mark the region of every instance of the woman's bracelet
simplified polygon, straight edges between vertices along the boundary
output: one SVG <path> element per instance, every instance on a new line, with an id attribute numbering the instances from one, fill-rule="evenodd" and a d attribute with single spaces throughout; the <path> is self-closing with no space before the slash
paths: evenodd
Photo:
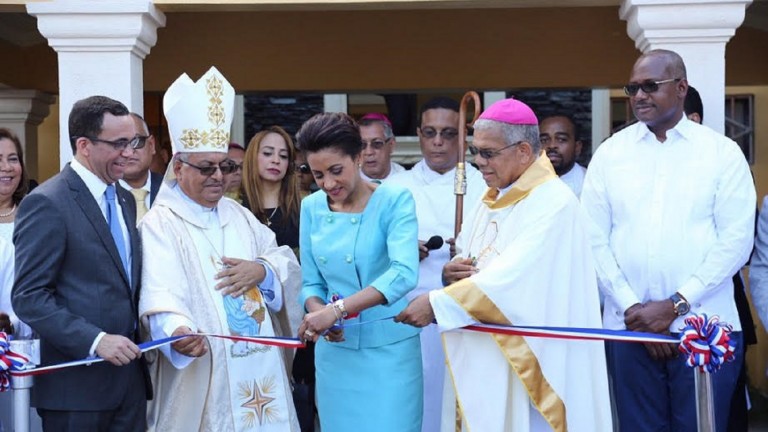
<path id="1" fill-rule="evenodd" d="M 338 322 L 341 323 L 342 319 L 342 315 L 341 314 L 335 306 L 335 303 L 330 303 L 326 304 L 326 307 L 330 307 L 333 310 L 334 314 L 335 315 Z"/>
<path id="2" fill-rule="evenodd" d="M 341 316 L 341 318 L 346 319 L 349 314 L 346 310 L 344 300 L 342 299 L 336 300 L 338 301 L 333 302 L 333 307 L 335 311 L 338 310 Z"/>

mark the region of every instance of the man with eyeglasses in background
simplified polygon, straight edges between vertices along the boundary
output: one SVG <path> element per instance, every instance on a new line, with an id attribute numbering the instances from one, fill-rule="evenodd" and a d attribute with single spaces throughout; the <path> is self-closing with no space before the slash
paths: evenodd
<path id="1" fill-rule="evenodd" d="M 205 431 L 275 430 L 297 432 L 299 428 L 281 350 L 252 343 L 209 338 L 195 334 L 206 332 L 217 334 L 251 336 L 275 336 L 273 313 L 281 310 L 284 301 L 295 297 L 302 282 L 298 262 L 289 246 L 277 246 L 274 233 L 256 219 L 249 210 L 229 199 L 223 199 L 227 176 L 238 169 L 228 156 L 229 134 L 234 108 L 234 90 L 219 71 L 212 67 L 195 83 L 185 73 L 175 81 L 165 93 L 163 107 L 173 144 L 172 172 L 168 172 L 155 203 L 141 224 L 141 236 L 145 251 L 143 286 L 139 309 L 142 324 L 153 340 L 182 335 L 194 335 L 160 348 L 161 353 L 151 364 L 156 385 L 156 398 L 148 406 L 148 430 Z M 271 415 L 267 418 L 263 407 L 268 404 Z"/>
<path id="2" fill-rule="evenodd" d="M 244 147 L 237 143 L 231 142 L 228 147 L 228 158 L 235 164 L 235 171 L 228 175 L 225 196 L 226 196 L 242 204 L 241 186 L 242 182 L 242 175 L 243 163 L 245 155 L 245 151 Z"/>
<path id="3" fill-rule="evenodd" d="M 361 117 L 358 123 L 363 144 L 361 173 L 363 178 L 376 183 L 380 183 L 397 173 L 405 171 L 404 167 L 390 160 L 396 144 L 391 122 L 384 114 L 376 113 L 369 113 Z"/>
<path id="4" fill-rule="evenodd" d="M 475 332 L 451 331 L 477 322 L 529 326 L 600 327 L 600 309 L 586 219 L 574 194 L 558 177 L 540 145 L 537 119 L 530 107 L 514 99 L 506 99 L 489 106 L 474 124 L 474 139 L 469 148 L 488 188 L 482 199 L 473 204 L 456 241 L 457 256 L 443 267 L 443 279 L 448 287 L 417 296 L 395 320 L 420 327 L 436 319 L 442 335 L 453 384 L 447 386 L 446 394 L 455 388 L 465 431 L 506 432 L 567 431 L 612 432 L 604 346 L 600 341 L 572 341 Z M 455 430 L 456 414 L 446 408 L 442 430 Z"/>
<path id="5" fill-rule="evenodd" d="M 84 367 L 70 368 L 36 377 L 32 398 L 46 431 L 145 431 L 146 399 L 152 395 L 148 372 L 137 344 L 139 340 L 137 307 L 142 265 L 139 237 L 136 228 L 136 205 L 132 195 L 117 184 L 136 150 L 145 144 L 128 110 L 122 103 L 103 96 L 94 96 L 76 102 L 70 113 L 68 126 L 74 158 L 61 172 L 39 186 L 20 203 L 13 240 L 16 248 L 16 275 L 12 295 L 13 308 L 19 318 L 40 335 L 42 366 L 98 356 L 107 361 Z"/>
<path id="6" fill-rule="evenodd" d="M 455 213 L 454 179 L 459 147 L 458 131 L 459 123 L 459 103 L 447 97 L 436 97 L 425 103 L 420 110 L 417 132 L 423 157 L 412 169 L 393 176 L 390 181 L 408 188 L 414 196 L 419 227 L 419 250 L 420 256 L 419 279 L 417 287 L 406 296 L 410 299 L 442 286 L 441 274 L 443 266 L 450 260 L 450 245 L 453 241 Z M 442 410 L 443 391 L 445 379 L 445 361 L 441 339 L 435 325 L 428 325 L 420 334 L 422 353 L 424 388 L 424 412 L 422 426 L 422 432 L 431 432 L 439 430 Z M 487 188 L 479 171 L 471 165 L 466 164 L 467 193 L 464 198 L 464 208 L 465 216 Z M 427 241 L 436 236 L 446 240 L 432 249 L 427 249 Z"/>
<path id="7" fill-rule="evenodd" d="M 155 137 L 150 133 L 147 125 L 142 116 L 136 113 L 131 113 L 137 129 L 139 139 L 144 142 L 128 159 L 123 178 L 119 181 L 121 186 L 130 191 L 136 201 L 137 213 L 137 225 L 151 206 L 159 190 L 163 175 L 149 171 L 156 151 L 155 146 Z"/>
<path id="8" fill-rule="evenodd" d="M 746 262 L 752 250 L 756 196 L 747 161 L 736 143 L 711 129 L 689 120 L 684 113 L 684 102 L 688 88 L 685 64 L 677 53 L 666 50 L 654 50 L 640 56 L 633 68 L 625 89 L 638 122 L 615 134 L 600 146 L 591 160 L 581 196 L 583 206 L 596 225 L 593 245 L 600 288 L 606 297 L 603 321 L 606 328 L 668 334 L 678 338 L 686 316 L 705 313 L 733 326 L 731 338 L 735 343 L 735 360 L 726 364 L 713 375 L 716 430 L 725 432 L 734 389 L 743 363 L 742 329 L 734 299 L 732 277 Z M 685 364 L 674 344 L 640 344 L 607 342 L 607 352 L 620 430 L 625 431 L 696 431 L 696 411 L 693 372 Z"/>

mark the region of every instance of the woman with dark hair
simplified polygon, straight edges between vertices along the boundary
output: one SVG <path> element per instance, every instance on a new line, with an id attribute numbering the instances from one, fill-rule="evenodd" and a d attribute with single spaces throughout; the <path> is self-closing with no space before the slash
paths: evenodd
<path id="1" fill-rule="evenodd" d="M 5 128 L 0 128 L 0 236 L 11 243 L 16 211 L 21 200 L 25 196 L 28 190 L 28 181 L 23 159 L 23 150 L 19 139 L 13 132 Z"/>
<path id="2" fill-rule="evenodd" d="M 304 199 L 301 208 L 300 243 L 303 283 L 300 300 L 307 312 L 299 329 L 299 338 L 317 342 L 315 354 L 318 406 L 322 431 L 420 431 L 422 415 L 422 369 L 418 331 L 391 320 L 407 305 L 405 294 L 414 288 L 417 282 L 418 262 L 417 224 L 413 199 L 409 191 L 397 186 L 367 182 L 360 175 L 362 143 L 358 126 L 351 117 L 337 112 L 315 115 L 302 126 L 297 139 L 299 149 L 304 152 L 312 173 L 320 190 Z"/>
<path id="3" fill-rule="evenodd" d="M 2 265 L 0 269 L 0 309 L 0 330 L 12 334 L 19 338 L 27 338 L 31 336 L 31 329 L 19 321 L 12 309 L 10 301 L 10 294 L 13 278 L 14 264 L 13 259 L 14 251 L 12 238 L 15 222 L 16 211 L 20 202 L 27 192 L 28 188 L 28 182 L 23 160 L 23 150 L 19 139 L 13 132 L 5 128 L 0 128 L 0 261 Z"/>
<path id="4" fill-rule="evenodd" d="M 287 245 L 296 251 L 298 247 L 300 195 L 294 165 L 296 153 L 292 140 L 285 130 L 278 126 L 272 126 L 255 134 L 248 144 L 243 163 L 243 173 L 242 184 L 245 191 L 248 206 L 257 218 L 275 232 L 278 245 Z"/>

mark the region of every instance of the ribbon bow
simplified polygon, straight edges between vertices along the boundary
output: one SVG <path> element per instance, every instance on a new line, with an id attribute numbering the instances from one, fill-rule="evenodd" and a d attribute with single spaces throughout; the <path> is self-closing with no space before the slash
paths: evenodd
<path id="1" fill-rule="evenodd" d="M 735 342 L 730 340 L 729 333 L 733 330 L 730 325 L 720 322 L 716 316 L 710 318 L 705 314 L 687 317 L 684 321 L 686 325 L 682 330 L 679 350 L 686 355 L 686 364 L 690 367 L 698 367 L 701 372 L 705 371 L 709 373 L 716 372 L 725 362 L 734 360 Z"/>
<path id="2" fill-rule="evenodd" d="M 11 371 L 23 370 L 30 361 L 28 357 L 10 350 L 9 335 L 4 332 L 0 332 L 0 392 L 4 392 L 11 389 L 10 382 Z"/>

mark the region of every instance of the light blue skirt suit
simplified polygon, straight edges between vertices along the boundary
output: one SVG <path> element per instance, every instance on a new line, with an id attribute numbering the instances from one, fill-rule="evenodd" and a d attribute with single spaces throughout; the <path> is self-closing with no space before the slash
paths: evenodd
<path id="1" fill-rule="evenodd" d="M 315 352 L 317 400 L 322 432 L 366 431 L 373 432 L 420 432 L 422 415 L 422 369 L 418 328 L 385 319 L 396 315 L 408 305 L 404 295 L 416 286 L 418 274 L 418 254 L 417 223 L 414 201 L 409 190 L 396 186 L 383 184 L 375 189 L 362 213 L 339 213 L 330 210 L 326 193 L 319 191 L 302 200 L 300 227 L 300 243 L 303 284 L 300 299 L 302 308 L 308 298 L 315 296 L 330 302 L 333 294 L 346 298 L 369 286 L 376 288 L 387 300 L 386 304 L 367 309 L 357 317 L 345 320 L 344 342 L 331 343 L 319 338 Z M 374 321 L 358 326 L 349 324 Z"/>

